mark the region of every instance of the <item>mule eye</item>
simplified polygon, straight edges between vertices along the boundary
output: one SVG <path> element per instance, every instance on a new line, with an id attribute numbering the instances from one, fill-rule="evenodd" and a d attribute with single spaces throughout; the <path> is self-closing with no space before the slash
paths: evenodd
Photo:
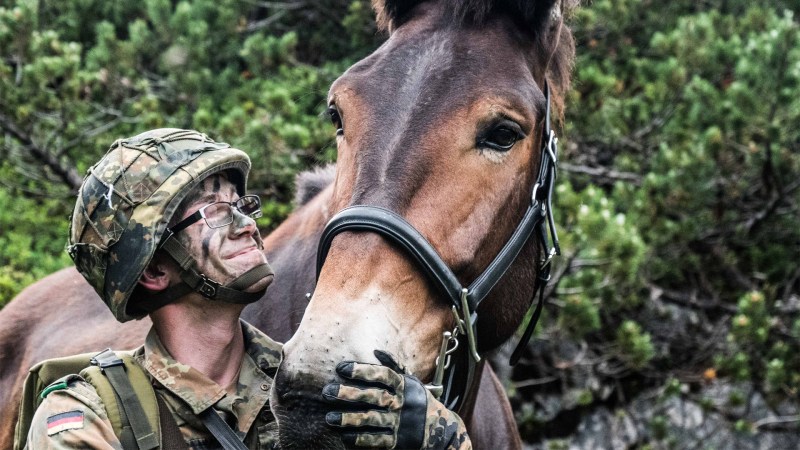
<path id="1" fill-rule="evenodd" d="M 343 125 L 341 117 L 337 108 L 333 105 L 328 108 L 327 112 L 329 116 L 332 123 L 336 129 L 336 135 L 339 136 L 343 135 Z"/>
<path id="2" fill-rule="evenodd" d="M 514 127 L 504 124 L 495 127 L 488 131 L 478 143 L 480 147 L 487 147 L 493 150 L 500 151 L 507 151 L 511 149 L 515 143 L 523 137 L 521 132 L 518 127 Z"/>

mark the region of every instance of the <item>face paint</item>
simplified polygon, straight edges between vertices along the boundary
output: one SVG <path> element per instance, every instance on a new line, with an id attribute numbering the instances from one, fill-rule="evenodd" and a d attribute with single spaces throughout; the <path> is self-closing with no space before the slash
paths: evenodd
<path id="1" fill-rule="evenodd" d="M 224 285 L 256 266 L 266 262 L 266 258 L 262 251 L 262 242 L 254 220 L 234 210 L 234 221 L 227 226 L 211 229 L 202 219 L 176 234 L 180 241 L 189 251 L 197 263 L 197 271 Z M 198 209 L 210 203 L 221 201 L 232 202 L 239 198 L 234 184 L 221 175 L 216 175 L 206 179 L 187 199 L 188 205 L 179 221 L 190 216 Z M 261 288 L 258 283 L 246 291 L 255 291 Z"/>
<path id="2" fill-rule="evenodd" d="M 204 238 L 203 237 L 202 246 L 202 259 L 205 260 L 209 258 L 210 250 L 210 245 L 211 237 L 213 236 L 208 236 Z"/>

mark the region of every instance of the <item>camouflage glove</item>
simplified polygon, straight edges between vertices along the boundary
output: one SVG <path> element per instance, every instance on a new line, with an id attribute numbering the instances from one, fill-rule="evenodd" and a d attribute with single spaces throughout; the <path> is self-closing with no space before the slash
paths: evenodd
<path id="1" fill-rule="evenodd" d="M 335 371 L 346 380 L 346 384 L 329 383 L 322 390 L 323 398 L 337 406 L 342 407 L 342 412 L 329 412 L 326 416 L 327 424 L 339 430 L 343 443 L 348 446 L 402 449 L 471 449 L 471 444 L 464 425 L 460 418 L 432 396 L 418 379 L 406 373 L 388 353 L 376 350 L 374 354 L 382 365 L 345 361 L 338 364 Z"/>

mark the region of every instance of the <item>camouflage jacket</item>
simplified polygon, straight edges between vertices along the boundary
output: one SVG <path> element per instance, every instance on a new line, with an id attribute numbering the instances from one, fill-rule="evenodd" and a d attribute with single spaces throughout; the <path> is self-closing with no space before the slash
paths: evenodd
<path id="1" fill-rule="evenodd" d="M 178 362 L 169 355 L 152 328 L 143 346 L 134 352 L 135 359 L 146 371 L 157 393 L 167 404 L 190 450 L 220 449 L 216 440 L 196 415 L 210 406 L 223 413 L 227 422 L 236 425 L 233 430 L 245 436 L 244 443 L 250 449 L 277 449 L 277 426 L 268 402 L 272 378 L 280 361 L 281 345 L 242 320 L 246 348 L 242 362 L 235 394 L 228 393 L 226 389 L 191 367 Z M 36 412 L 29 432 L 27 449 L 68 449 L 81 448 L 104 449 L 122 449 L 120 442 L 114 434 L 104 406 L 94 388 L 78 375 L 68 376 L 68 388 L 50 392 Z"/>

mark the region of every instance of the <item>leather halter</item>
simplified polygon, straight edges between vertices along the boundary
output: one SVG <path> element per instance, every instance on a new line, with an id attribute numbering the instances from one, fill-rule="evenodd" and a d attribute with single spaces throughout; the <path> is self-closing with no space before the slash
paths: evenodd
<path id="1" fill-rule="evenodd" d="M 541 159 L 538 177 L 532 189 L 531 202 L 517 227 L 502 249 L 481 275 L 465 288 L 425 237 L 402 217 L 394 212 L 380 207 L 364 205 L 351 206 L 340 211 L 330 220 L 324 229 L 319 243 L 317 255 L 317 280 L 335 235 L 347 231 L 374 232 L 403 248 L 412 257 L 428 278 L 451 303 L 458 324 L 451 337 L 449 332 L 444 333 L 450 340 L 459 334 L 466 334 L 469 345 L 469 357 L 459 359 L 466 362 L 467 380 L 456 380 L 456 365 L 449 365 L 445 386 L 439 386 L 437 390 L 444 392 L 443 403 L 455 411 L 464 404 L 478 363 L 482 360 L 477 351 L 476 332 L 479 305 L 508 270 L 532 235 L 536 233 L 544 253 L 539 265 L 532 296 L 540 295 L 535 305 L 532 297 L 530 308 L 533 312 L 520 341 L 511 356 L 509 364 L 515 365 L 530 339 L 543 307 L 544 288 L 550 277 L 550 264 L 552 257 L 560 252 L 552 211 L 552 196 L 556 176 L 557 154 L 557 139 L 554 132 L 550 127 L 550 87 L 545 82 L 546 108 L 545 126 L 542 137 Z M 438 364 L 443 365 L 445 343 Z"/>

